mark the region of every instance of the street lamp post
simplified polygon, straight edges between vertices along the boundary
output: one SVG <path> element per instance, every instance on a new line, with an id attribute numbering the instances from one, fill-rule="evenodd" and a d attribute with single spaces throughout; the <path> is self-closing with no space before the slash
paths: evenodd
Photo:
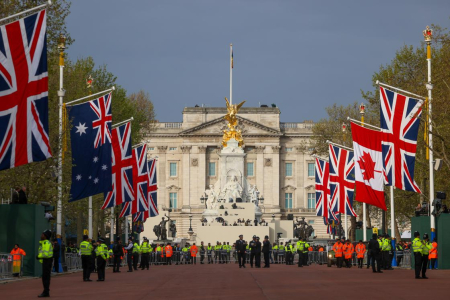
<path id="1" fill-rule="evenodd" d="M 427 45 L 427 58 L 428 78 L 427 82 L 426 87 L 428 91 L 428 131 L 429 161 L 429 169 L 430 179 L 429 190 L 429 194 L 430 204 L 434 196 L 434 173 L 433 158 L 434 154 L 432 150 L 433 149 L 432 132 L 432 90 L 433 86 L 431 82 L 431 43 L 433 31 L 427 26 L 423 33 L 424 38 Z M 436 237 L 435 220 L 435 216 L 430 213 L 431 241 Z"/>
<path id="2" fill-rule="evenodd" d="M 272 214 L 272 221 L 275 222 L 275 214 Z"/>
<path id="3" fill-rule="evenodd" d="M 59 59 L 60 73 L 60 88 L 57 92 L 59 99 L 59 144 L 58 167 L 58 189 L 57 212 L 57 223 L 56 230 L 57 238 L 61 240 L 61 236 L 62 228 L 61 226 L 62 222 L 62 155 L 63 147 L 62 143 L 63 133 L 62 123 L 63 115 L 63 99 L 65 95 L 65 91 L 63 88 L 63 81 L 64 59 L 64 54 L 66 38 L 63 34 L 61 34 L 58 41 L 58 49 L 60 53 Z"/>
<path id="4" fill-rule="evenodd" d="M 192 225 L 192 213 L 191 215 L 190 213 L 189 218 L 190 223 L 189 232 L 193 232 Z"/>

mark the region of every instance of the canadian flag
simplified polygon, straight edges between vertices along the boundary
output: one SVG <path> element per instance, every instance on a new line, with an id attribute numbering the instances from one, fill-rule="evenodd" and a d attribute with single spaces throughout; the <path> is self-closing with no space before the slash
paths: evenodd
<path id="1" fill-rule="evenodd" d="M 355 177 L 356 201 L 366 203 L 380 208 L 386 210 L 384 191 L 383 165 L 382 150 L 382 132 L 372 130 L 358 125 L 352 122 L 351 127 L 353 141 L 355 168 Z"/>

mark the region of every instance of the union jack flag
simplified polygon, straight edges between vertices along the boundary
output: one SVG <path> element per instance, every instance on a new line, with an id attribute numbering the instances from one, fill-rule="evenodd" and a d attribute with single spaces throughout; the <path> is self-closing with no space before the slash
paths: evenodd
<path id="1" fill-rule="evenodd" d="M 98 102 L 96 101 L 91 101 L 90 106 L 98 118 L 92 122 L 93 129 L 100 128 L 97 132 L 96 137 L 94 143 L 94 147 L 96 148 L 100 145 L 104 145 L 107 140 L 111 143 L 111 134 L 110 129 L 108 125 L 112 121 L 111 108 L 111 93 L 104 96 L 100 97 Z"/>
<path id="2" fill-rule="evenodd" d="M 329 174 L 329 163 L 316 157 L 315 162 L 315 179 L 316 201 L 316 216 L 322 216 L 327 220 L 330 216 L 330 197 Z"/>
<path id="3" fill-rule="evenodd" d="M 119 217 L 127 216 L 131 214 L 135 214 L 138 212 L 143 212 L 148 210 L 147 190 L 148 184 L 147 154 L 147 148 L 146 144 L 133 149 L 133 182 L 134 200 L 130 202 L 126 202 L 122 204 L 122 210 Z"/>
<path id="4" fill-rule="evenodd" d="M 399 189 L 421 193 L 421 192 L 414 180 L 414 172 L 417 137 L 420 123 L 419 119 L 422 111 L 422 102 L 416 99 L 405 96 L 381 87 L 380 88 L 380 98 L 381 102 L 380 113 L 380 122 L 383 134 L 382 141 L 383 171 L 386 185 L 393 185 Z"/>
<path id="5" fill-rule="evenodd" d="M 48 133 L 48 83 L 46 37 L 46 11 L 44 10 L 9 24 L 0 27 L 0 170 L 12 168 L 37 161 L 42 161 L 52 156 Z"/>
<path id="6" fill-rule="evenodd" d="M 347 215 L 356 216 L 356 214 L 353 208 L 353 199 L 355 182 L 353 152 L 334 145 L 330 144 L 329 149 L 330 177 L 330 194 L 331 210 L 335 213 L 347 213 Z"/>
<path id="7" fill-rule="evenodd" d="M 105 194 L 105 200 L 102 209 L 109 208 L 120 205 L 125 202 L 129 202 L 134 200 L 132 169 L 133 163 L 131 145 L 131 124 L 130 122 L 113 129 L 112 134 L 112 190 Z"/>
<path id="8" fill-rule="evenodd" d="M 147 189 L 148 193 L 148 197 L 149 205 L 148 203 L 149 210 L 135 214 L 133 219 L 136 223 L 136 221 L 144 221 L 148 218 L 158 216 L 159 212 L 157 206 L 157 180 L 156 165 L 157 159 L 150 159 L 148 162 L 148 170 L 149 170 L 148 174 L 149 178 L 148 182 L 149 184 Z"/>
<path id="9" fill-rule="evenodd" d="M 157 206 L 157 186 L 156 163 L 156 159 L 150 159 L 148 162 L 148 171 L 149 169 L 148 175 L 149 177 L 148 182 L 149 184 L 147 189 L 148 193 L 148 207 L 149 209 L 144 212 L 139 212 L 134 215 L 133 218 L 134 221 L 144 221 L 148 218 L 158 216 L 159 212 Z"/>

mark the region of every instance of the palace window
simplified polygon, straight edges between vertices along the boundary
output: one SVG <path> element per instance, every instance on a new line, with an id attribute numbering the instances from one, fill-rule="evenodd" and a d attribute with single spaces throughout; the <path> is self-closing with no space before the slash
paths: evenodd
<path id="1" fill-rule="evenodd" d="M 177 149 L 177 147 L 171 147 L 170 146 L 169 151 L 176 151 Z"/>
<path id="2" fill-rule="evenodd" d="M 293 175 L 293 168 L 292 163 L 285 163 L 285 176 L 290 177 Z"/>
<path id="3" fill-rule="evenodd" d="M 247 176 L 250 177 L 250 176 L 254 176 L 254 163 L 252 162 L 248 162 L 247 165 Z"/>
<path id="4" fill-rule="evenodd" d="M 173 162 L 170 163 L 170 169 L 169 167 L 170 173 L 170 177 L 176 177 L 177 175 L 177 163 Z"/>
<path id="5" fill-rule="evenodd" d="M 291 147 L 286 147 L 286 152 L 292 152 L 293 150 L 293 148 Z"/>
<path id="6" fill-rule="evenodd" d="M 293 207 L 293 194 L 291 193 L 285 193 L 285 208 L 288 209 L 292 209 Z"/>
<path id="7" fill-rule="evenodd" d="M 308 163 L 308 177 L 314 177 L 315 175 L 315 168 L 314 163 Z"/>
<path id="8" fill-rule="evenodd" d="M 177 193 L 169 193 L 170 204 L 170 208 L 175 209 L 177 208 Z"/>
<path id="9" fill-rule="evenodd" d="M 149 147 L 148 149 L 149 151 L 153 151 L 154 149 L 154 147 Z"/>
<path id="10" fill-rule="evenodd" d="M 216 163 L 214 162 L 209 162 L 208 167 L 208 175 L 211 176 L 209 177 L 216 176 Z"/>
<path id="11" fill-rule="evenodd" d="M 315 209 L 316 201 L 315 197 L 315 193 L 308 193 L 308 209 Z"/>

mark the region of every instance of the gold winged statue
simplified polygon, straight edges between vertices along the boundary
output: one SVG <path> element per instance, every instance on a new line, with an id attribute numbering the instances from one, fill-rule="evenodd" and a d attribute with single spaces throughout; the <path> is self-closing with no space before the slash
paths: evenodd
<path id="1" fill-rule="evenodd" d="M 224 118 L 224 119 L 228 121 L 227 128 L 228 126 L 228 130 L 223 130 L 224 133 L 223 138 L 223 146 L 225 147 L 227 146 L 227 142 L 232 138 L 239 142 L 238 143 L 239 147 L 242 147 L 244 143 L 243 140 L 241 130 L 236 129 L 237 124 L 238 126 L 237 114 L 239 110 L 243 105 L 246 101 L 244 101 L 239 104 L 230 104 L 227 98 L 225 97 L 226 102 L 227 106 L 227 111 L 228 111 Z"/>

